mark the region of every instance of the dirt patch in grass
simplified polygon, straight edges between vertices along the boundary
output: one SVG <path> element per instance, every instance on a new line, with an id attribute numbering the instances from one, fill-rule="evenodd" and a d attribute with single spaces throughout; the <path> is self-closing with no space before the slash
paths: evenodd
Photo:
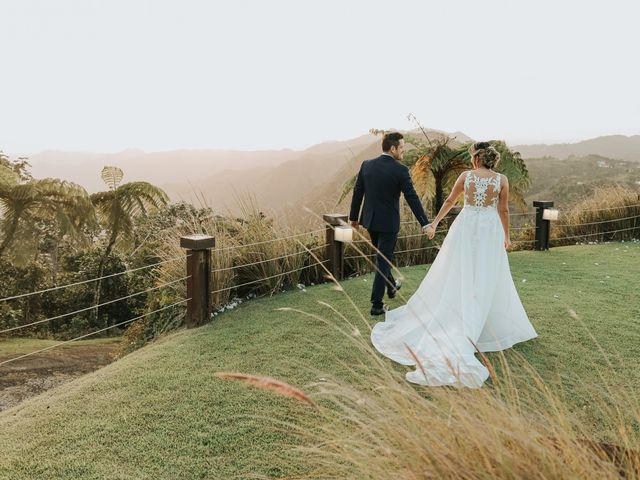
<path id="1" fill-rule="evenodd" d="M 28 357 L 0 366 L 0 411 L 10 408 L 25 400 L 61 384 L 102 367 L 112 362 L 118 346 L 118 341 L 104 344 L 86 345 L 79 345 L 57 348 Z M 16 356 L 0 354 L 0 362 Z"/>

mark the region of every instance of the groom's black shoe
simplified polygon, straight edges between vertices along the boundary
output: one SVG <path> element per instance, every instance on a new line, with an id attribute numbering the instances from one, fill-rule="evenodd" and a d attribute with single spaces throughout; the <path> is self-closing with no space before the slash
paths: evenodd
<path id="1" fill-rule="evenodd" d="M 397 291 L 401 290 L 402 284 L 400 280 L 396 280 L 395 283 L 395 288 L 388 290 L 387 294 L 389 299 L 391 299 L 395 298 Z"/>
<path id="2" fill-rule="evenodd" d="M 385 314 L 388 310 L 388 305 L 384 304 L 380 307 L 378 307 L 372 306 L 370 313 L 372 316 L 376 316 Z"/>

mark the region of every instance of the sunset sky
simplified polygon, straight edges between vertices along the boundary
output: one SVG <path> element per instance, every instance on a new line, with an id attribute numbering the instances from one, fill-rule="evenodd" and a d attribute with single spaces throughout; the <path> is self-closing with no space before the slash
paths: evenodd
<path id="1" fill-rule="evenodd" d="M 153 151 L 187 148 L 256 149 L 305 148 L 321 141 L 346 139 L 366 133 L 369 128 L 413 128 L 406 115 L 412 111 L 426 127 L 463 132 L 476 139 L 502 138 L 512 143 L 569 142 L 607 134 L 640 134 L 640 68 L 637 59 L 640 36 L 638 1 L 478 0 L 402 1 L 306 1 L 78 0 L 0 0 L 0 61 L 3 67 L 0 88 L 0 150 L 10 154 L 28 154 L 50 149 L 114 152 L 133 147 Z"/>

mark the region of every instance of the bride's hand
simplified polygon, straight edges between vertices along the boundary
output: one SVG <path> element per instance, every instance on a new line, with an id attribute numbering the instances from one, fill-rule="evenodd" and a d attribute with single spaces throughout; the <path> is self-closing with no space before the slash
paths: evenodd
<path id="1" fill-rule="evenodd" d="M 511 240 L 508 238 L 506 238 L 504 242 L 504 246 L 506 250 L 510 250 L 512 246 Z"/>
<path id="2" fill-rule="evenodd" d="M 434 238 L 436 230 L 436 228 L 433 224 L 429 224 L 423 228 L 423 230 L 426 234 L 429 240 L 431 240 Z"/>

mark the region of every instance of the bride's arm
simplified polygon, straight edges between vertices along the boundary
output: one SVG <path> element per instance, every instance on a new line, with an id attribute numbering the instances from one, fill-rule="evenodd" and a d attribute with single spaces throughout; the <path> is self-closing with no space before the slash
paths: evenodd
<path id="1" fill-rule="evenodd" d="M 501 190 L 499 196 L 499 203 L 498 207 L 499 213 L 504 231 L 505 237 L 505 248 L 511 248 L 510 234 L 509 211 L 509 183 L 507 178 L 505 175 L 501 175 Z"/>
<path id="2" fill-rule="evenodd" d="M 433 222 L 427 226 L 426 232 L 429 238 L 432 239 L 439 223 L 449 212 L 455 204 L 457 199 L 464 190 L 464 180 L 467 172 L 463 172 L 458 178 L 450 194 L 444 202 L 441 208 Z"/>

